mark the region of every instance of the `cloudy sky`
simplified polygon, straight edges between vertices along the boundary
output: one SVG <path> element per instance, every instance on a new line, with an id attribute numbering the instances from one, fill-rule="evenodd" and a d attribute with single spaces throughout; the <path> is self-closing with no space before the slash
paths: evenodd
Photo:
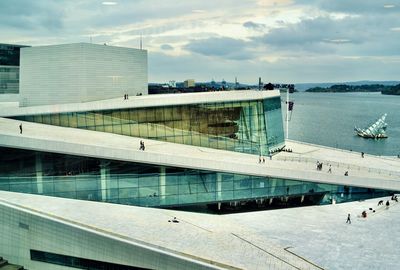
<path id="1" fill-rule="evenodd" d="M 256 83 L 259 76 L 265 81 L 288 83 L 313 82 L 332 82 L 366 80 L 400 80 L 400 0 L 193 0 L 50 0 L 0 0 L 0 43 L 24 44 L 33 46 L 64 43 L 89 42 L 138 48 L 142 36 L 143 46 L 149 53 L 149 82 L 181 81 L 190 78 L 200 81 L 220 80 L 234 81 L 236 76 L 242 83 Z"/>

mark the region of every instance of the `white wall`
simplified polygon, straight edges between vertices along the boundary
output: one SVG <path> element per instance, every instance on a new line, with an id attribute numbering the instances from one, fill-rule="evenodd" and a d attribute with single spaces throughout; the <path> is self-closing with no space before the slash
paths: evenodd
<path id="1" fill-rule="evenodd" d="M 126 93 L 133 96 L 140 92 L 144 95 L 148 94 L 147 85 L 148 81 L 147 68 L 147 51 L 135 49 L 101 45 L 85 43 L 35 47 L 21 48 L 20 73 L 20 98 L 21 106 L 30 106 L 54 104 L 82 102 L 121 97 Z"/>

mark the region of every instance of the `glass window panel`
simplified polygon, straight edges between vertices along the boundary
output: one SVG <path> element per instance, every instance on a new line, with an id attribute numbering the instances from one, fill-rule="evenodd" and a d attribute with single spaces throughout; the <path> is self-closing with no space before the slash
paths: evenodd
<path id="1" fill-rule="evenodd" d="M 151 108 L 146 108 L 146 115 L 147 113 L 146 118 L 147 120 L 145 121 L 150 122 L 152 123 L 155 122 L 156 118 L 155 112 L 155 108 L 149 107 Z"/>
<path id="2" fill-rule="evenodd" d="M 252 196 L 252 189 L 242 189 L 240 190 L 235 190 L 234 193 L 234 198 L 236 199 L 240 199 L 251 198 Z"/>
<path id="3" fill-rule="evenodd" d="M 120 113 L 121 123 L 130 123 L 130 114 L 128 109 L 124 109 L 126 110 L 121 110 Z"/>
<path id="4" fill-rule="evenodd" d="M 34 115 L 34 122 L 41 123 L 42 123 L 42 115 Z"/>
<path id="5" fill-rule="evenodd" d="M 167 122 L 173 121 L 173 118 L 172 107 L 164 107 L 164 121 Z"/>
<path id="6" fill-rule="evenodd" d="M 104 131 L 107 132 L 112 133 L 113 131 L 113 125 L 112 112 L 110 111 L 104 111 L 103 115 L 104 127 Z"/>
<path id="7" fill-rule="evenodd" d="M 49 114 L 45 114 L 47 115 L 42 115 L 42 123 L 47 124 L 51 124 L 51 118 Z"/>
<path id="8" fill-rule="evenodd" d="M 11 182 L 9 187 L 10 189 L 10 191 L 14 192 L 29 193 L 33 193 L 33 185 L 30 178 L 26 178 L 26 180 L 24 181 L 20 181 L 16 183 Z"/>
<path id="9" fill-rule="evenodd" d="M 146 110 L 144 109 L 137 109 L 136 112 L 137 110 L 137 114 L 138 122 L 141 123 L 146 123 L 147 121 Z"/>
<path id="10" fill-rule="evenodd" d="M 131 125 L 129 124 L 123 124 L 119 127 L 121 127 L 121 134 L 124 135 L 130 136 L 131 134 Z"/>
<path id="11" fill-rule="evenodd" d="M 131 130 L 130 133 L 131 131 L 131 136 L 138 137 L 140 137 L 139 124 L 136 122 L 130 125 Z"/>
<path id="12" fill-rule="evenodd" d="M 134 122 L 138 122 L 138 114 L 137 109 L 131 109 L 129 112 L 130 116 L 130 120 Z"/>
<path id="13" fill-rule="evenodd" d="M 121 119 L 121 114 L 120 110 L 111 110 L 111 114 L 112 122 L 115 123 L 120 123 Z"/>
<path id="14" fill-rule="evenodd" d="M 165 204 L 172 205 L 178 205 L 179 203 L 179 196 L 177 195 L 169 195 L 165 197 Z"/>
<path id="15" fill-rule="evenodd" d="M 54 125 L 55 125 L 59 126 L 60 124 L 60 115 L 58 114 L 52 114 L 51 117 L 51 124 Z"/>
<path id="16" fill-rule="evenodd" d="M 118 184 L 119 188 L 123 188 L 138 187 L 139 185 L 138 178 L 137 176 L 129 175 L 122 175 L 118 177 Z"/>
<path id="17" fill-rule="evenodd" d="M 147 128 L 148 126 L 148 133 L 147 137 L 151 139 L 156 139 L 157 137 L 157 126 L 153 123 L 148 123 Z"/>
<path id="18" fill-rule="evenodd" d="M 158 197 L 159 195 L 159 189 L 158 184 L 157 186 L 153 186 L 139 187 L 139 197 L 144 198 Z"/>
<path id="19" fill-rule="evenodd" d="M 75 191 L 76 187 L 76 183 L 75 178 L 74 176 L 59 176 L 57 177 L 53 177 L 54 185 L 54 190 L 55 192 L 70 191 Z"/>
<path id="20" fill-rule="evenodd" d="M 68 119 L 69 127 L 71 127 L 76 128 L 77 126 L 77 120 L 76 113 L 68 113 Z"/>
<path id="21" fill-rule="evenodd" d="M 77 124 L 79 128 L 86 128 L 86 118 L 85 120 L 86 113 L 82 112 L 84 113 L 77 113 Z"/>
<path id="22" fill-rule="evenodd" d="M 159 175 L 157 174 L 153 174 L 155 175 L 140 175 L 139 178 L 139 185 L 140 187 L 151 186 L 155 186 L 159 185 Z"/>
<path id="23" fill-rule="evenodd" d="M 118 195 L 119 199 L 130 198 L 135 198 L 139 197 L 139 189 L 137 188 L 119 188 L 119 193 Z"/>
<path id="24" fill-rule="evenodd" d="M 99 179 L 95 178 L 92 178 L 88 176 L 79 176 L 81 177 L 77 177 L 76 186 L 77 190 L 95 190 L 99 189 Z"/>
<path id="25" fill-rule="evenodd" d="M 86 125 L 88 129 L 95 130 L 95 114 L 92 112 L 87 112 L 86 115 Z"/>
<path id="26" fill-rule="evenodd" d="M 189 204 L 196 203 L 197 201 L 197 194 L 183 194 L 179 195 L 179 203 L 182 204 Z"/>
<path id="27" fill-rule="evenodd" d="M 148 124 L 146 123 L 141 123 L 138 125 L 139 129 L 139 136 L 142 137 L 147 138 L 148 136 Z"/>

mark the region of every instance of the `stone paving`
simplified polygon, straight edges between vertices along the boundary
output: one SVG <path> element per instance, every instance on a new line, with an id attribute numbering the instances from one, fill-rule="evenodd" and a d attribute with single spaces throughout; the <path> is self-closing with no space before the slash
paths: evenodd
<path id="1" fill-rule="evenodd" d="M 262 239 L 266 238 L 283 247 L 289 247 L 289 250 L 302 257 L 307 258 L 325 269 L 399 269 L 400 248 L 398 241 L 400 234 L 400 204 L 390 200 L 390 206 L 377 206 L 379 200 L 388 201 L 390 197 L 332 205 L 307 207 L 229 215 L 227 219 L 239 225 L 243 225 L 255 235 Z M 347 214 L 351 213 L 351 224 L 346 224 Z M 361 214 L 365 209 L 368 218 L 362 218 Z"/>
<path id="2" fill-rule="evenodd" d="M 400 236 L 400 205 L 392 200 L 390 206 L 377 206 L 379 199 L 331 205 L 306 207 L 223 215 L 216 215 L 157 209 L 65 199 L 0 191 L 0 203 L 9 204 L 28 210 L 58 218 L 63 222 L 118 236 L 162 249 L 242 269 L 398 269 L 399 247 L 397 240 Z M 346 224 L 347 213 L 351 213 L 351 224 Z M 362 218 L 361 214 L 365 209 L 368 218 Z M 179 223 L 168 222 L 176 217 Z M 382 198 L 385 202 L 391 198 Z"/>

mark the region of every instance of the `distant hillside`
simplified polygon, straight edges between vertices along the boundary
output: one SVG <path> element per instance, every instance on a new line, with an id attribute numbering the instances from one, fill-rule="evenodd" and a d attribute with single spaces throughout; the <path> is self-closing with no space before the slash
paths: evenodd
<path id="1" fill-rule="evenodd" d="M 400 84 L 399 84 L 395 86 L 393 86 L 391 87 L 382 91 L 382 94 L 391 95 L 400 95 Z"/>
<path id="2" fill-rule="evenodd" d="M 347 82 L 343 82 L 337 83 L 339 82 L 333 83 L 299 83 L 295 84 L 296 91 L 297 90 L 301 92 L 302 91 L 306 91 L 307 89 L 319 87 L 324 88 L 328 88 L 334 85 L 339 85 L 343 84 L 348 85 L 376 85 L 393 86 L 399 84 L 400 82 L 400 81 L 368 81 L 363 81 Z"/>
<path id="3" fill-rule="evenodd" d="M 364 85 L 353 85 L 339 84 L 337 85 L 333 85 L 329 87 L 325 88 L 321 87 L 314 87 L 306 90 L 306 92 L 330 92 L 337 93 L 356 92 L 380 92 L 385 90 L 391 87 L 392 86 L 385 86 L 380 84 Z"/>

